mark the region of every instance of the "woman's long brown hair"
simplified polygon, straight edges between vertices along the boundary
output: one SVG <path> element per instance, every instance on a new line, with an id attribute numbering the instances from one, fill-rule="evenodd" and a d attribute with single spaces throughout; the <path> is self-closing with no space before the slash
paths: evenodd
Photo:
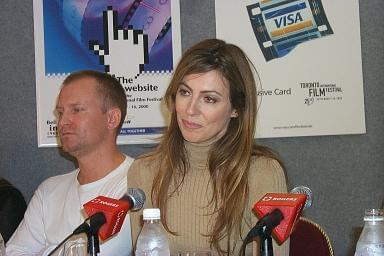
<path id="1" fill-rule="evenodd" d="M 189 167 L 184 141 L 176 120 L 175 103 L 176 94 L 179 86 L 185 76 L 192 74 L 201 74 L 213 70 L 218 70 L 229 85 L 231 105 L 238 113 L 238 118 L 232 118 L 230 122 L 226 133 L 223 137 L 213 144 L 208 157 L 208 166 L 214 191 L 211 202 L 216 213 L 221 218 L 217 218 L 208 236 L 212 247 L 221 254 L 226 252 L 227 248 L 220 248 L 219 243 L 222 239 L 239 236 L 243 216 L 249 192 L 248 181 L 248 173 L 252 155 L 265 155 L 279 160 L 272 151 L 265 147 L 254 144 L 255 122 L 257 108 L 256 85 L 253 73 L 253 66 L 243 51 L 238 47 L 217 39 L 208 39 L 197 44 L 185 52 L 176 69 L 171 82 L 166 92 L 164 99 L 171 113 L 169 125 L 161 141 L 153 155 L 159 155 L 161 160 L 159 169 L 152 186 L 152 198 L 153 204 L 161 209 L 163 225 L 168 232 L 175 233 L 166 223 L 167 215 L 167 201 L 169 197 L 182 184 Z M 225 207 L 229 205 L 237 205 L 242 207 Z"/>

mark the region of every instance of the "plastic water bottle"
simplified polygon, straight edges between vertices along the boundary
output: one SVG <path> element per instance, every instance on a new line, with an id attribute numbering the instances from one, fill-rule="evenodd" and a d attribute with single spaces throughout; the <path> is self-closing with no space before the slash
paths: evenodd
<path id="1" fill-rule="evenodd" d="M 156 208 L 143 209 L 143 218 L 144 224 L 137 241 L 136 250 L 136 256 L 169 256 L 170 254 L 168 239 L 166 234 L 160 221 L 160 209 Z"/>
<path id="2" fill-rule="evenodd" d="M 1 234 L 0 232 L 0 256 L 5 256 L 5 243 Z"/>
<path id="3" fill-rule="evenodd" d="M 356 248 L 355 256 L 384 256 L 384 209 L 365 209 L 364 221 L 365 223 L 361 234 L 357 243 Z"/>

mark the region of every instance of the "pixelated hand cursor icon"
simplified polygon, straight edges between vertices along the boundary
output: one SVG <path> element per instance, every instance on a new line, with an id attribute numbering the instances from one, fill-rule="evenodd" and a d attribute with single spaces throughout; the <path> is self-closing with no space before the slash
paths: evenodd
<path id="1" fill-rule="evenodd" d="M 137 30 L 129 26 L 128 29 L 124 29 L 120 26 L 117 25 L 118 21 L 117 11 L 115 11 L 109 6 L 107 10 L 103 12 L 104 26 L 104 45 L 100 45 L 98 41 L 90 41 L 89 44 L 90 50 L 93 50 L 95 54 L 99 56 L 100 64 L 104 65 L 106 72 L 118 76 L 123 76 L 128 79 L 136 79 L 144 69 L 144 64 L 148 64 L 148 35 L 144 34 L 142 30 Z"/>

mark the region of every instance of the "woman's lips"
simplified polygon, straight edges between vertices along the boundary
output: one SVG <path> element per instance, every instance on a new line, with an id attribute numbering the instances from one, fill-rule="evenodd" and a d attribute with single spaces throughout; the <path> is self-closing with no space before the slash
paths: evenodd
<path id="1" fill-rule="evenodd" d="M 197 123 L 191 122 L 183 119 L 182 121 L 184 126 L 187 128 L 192 129 L 197 129 L 202 127 L 203 126 Z"/>

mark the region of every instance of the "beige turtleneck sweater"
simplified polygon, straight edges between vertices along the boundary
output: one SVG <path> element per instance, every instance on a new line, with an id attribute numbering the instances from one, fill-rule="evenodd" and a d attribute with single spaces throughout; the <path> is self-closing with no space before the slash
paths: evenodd
<path id="1" fill-rule="evenodd" d="M 212 194 L 212 190 L 209 173 L 207 167 L 207 157 L 210 146 L 186 143 L 186 148 L 189 156 L 190 168 L 187 173 L 182 187 L 169 199 L 168 204 L 167 221 L 169 226 L 172 231 L 177 232 L 177 235 L 168 234 L 170 244 L 171 254 L 180 251 L 200 251 L 211 250 L 208 239 L 204 234 L 208 234 L 216 218 L 221 216 L 212 215 L 212 207 L 207 207 Z M 256 223 L 257 219 L 252 210 L 254 203 L 260 199 L 263 195 L 269 192 L 287 192 L 285 177 L 283 170 L 277 161 L 263 157 L 253 157 L 252 160 L 249 173 L 249 198 L 246 208 L 242 224 L 242 238 L 244 238 L 248 232 Z M 147 158 L 135 160 L 128 172 L 128 187 L 132 188 L 136 187 L 140 188 L 145 192 L 147 199 L 143 208 L 152 208 L 151 195 L 152 181 L 158 169 L 159 159 Z M 132 233 L 132 241 L 135 244 L 142 225 L 142 211 L 130 213 Z M 279 247 L 274 241 L 274 256 L 289 256 L 289 240 Z M 247 255 L 258 255 L 258 250 L 255 242 L 247 246 Z M 242 241 L 240 237 L 236 237 L 236 246 L 233 255 L 238 255 Z M 220 247 L 227 250 L 227 239 L 223 239 Z"/>

